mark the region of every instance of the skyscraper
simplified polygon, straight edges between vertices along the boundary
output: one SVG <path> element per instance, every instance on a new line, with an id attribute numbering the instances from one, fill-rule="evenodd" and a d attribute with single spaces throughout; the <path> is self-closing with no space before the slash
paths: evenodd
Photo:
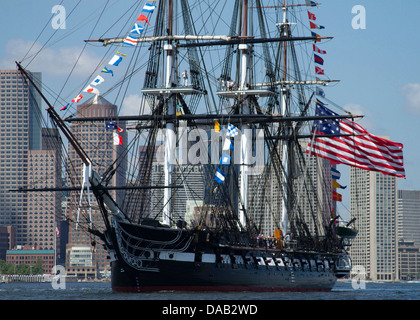
<path id="1" fill-rule="evenodd" d="M 61 218 L 61 192 L 50 192 L 44 191 L 42 192 L 29 192 L 27 196 L 27 204 L 28 208 L 27 217 L 27 244 L 33 245 L 37 245 L 44 250 L 55 250 L 57 242 L 56 233 L 56 227 Z M 55 150 L 33 150 L 29 152 L 28 161 L 28 183 L 31 188 L 56 188 L 61 182 L 60 171 L 57 171 L 57 154 Z"/>
<path id="2" fill-rule="evenodd" d="M 30 152 L 34 150 L 41 150 L 41 124 L 40 120 L 41 108 L 41 99 L 32 86 L 25 81 L 18 70 L 0 70 L 0 133 L 1 137 L 0 148 L 0 225 L 7 225 L 14 226 L 16 230 L 16 244 L 23 245 L 27 244 L 30 240 L 28 237 L 28 196 L 26 193 L 14 192 L 9 192 L 9 190 L 27 186 L 28 184 L 28 167 Z M 41 83 L 41 73 L 30 73 L 30 75 L 35 82 Z"/>
<path id="3" fill-rule="evenodd" d="M 332 167 L 330 161 L 322 158 L 305 153 L 304 155 L 305 165 L 305 171 L 301 172 L 299 179 L 297 179 L 295 187 L 298 191 L 298 194 L 306 195 L 295 200 L 297 203 L 296 208 L 302 212 L 309 229 L 314 233 L 317 229 L 319 233 L 328 225 L 331 218 L 331 214 L 335 213 L 335 203 L 333 200 L 333 194 L 331 168 Z M 308 144 L 308 140 L 302 140 L 301 144 L 302 150 L 306 150 Z M 314 221 L 313 216 L 317 216 L 317 220 Z"/>
<path id="4" fill-rule="evenodd" d="M 173 196 L 171 197 L 172 217 L 175 224 L 177 220 L 182 220 L 185 218 L 187 201 L 195 202 L 198 206 L 202 204 L 205 196 L 204 191 L 203 178 L 204 172 L 203 167 L 199 165 L 184 164 L 179 166 L 175 166 L 172 176 L 174 186 L 183 186 L 172 191 Z M 161 161 L 162 155 L 161 150 L 157 152 L 157 154 L 153 166 L 151 177 L 151 186 L 164 186 L 164 166 Z M 161 216 L 164 204 L 162 200 L 163 198 L 163 189 L 152 190 L 153 195 L 151 198 L 151 216 Z"/>
<path id="5" fill-rule="evenodd" d="M 302 154 L 296 157 L 295 161 L 305 161 L 304 171 L 298 173 L 294 186 L 296 194 L 305 195 L 294 199 L 294 211 L 298 213 L 309 229 L 313 232 L 323 230 L 325 225 L 328 225 L 334 205 L 332 198 L 332 190 L 331 167 L 330 161 L 303 152 Z M 261 219 L 261 233 L 265 235 L 272 235 L 275 229 L 279 229 L 282 212 L 282 200 L 284 196 L 281 184 L 279 185 L 273 164 L 269 164 L 267 168 L 270 175 L 267 179 L 262 175 L 254 175 L 249 177 L 249 205 L 248 212 L 254 221 Z M 303 151 L 307 148 L 308 141 L 302 139 L 301 146 Z M 263 205 L 269 201 L 269 206 Z M 266 187 L 268 190 L 261 190 Z M 278 152 L 281 153 L 280 147 Z M 265 212 L 261 210 L 264 208 Z"/>
<path id="6" fill-rule="evenodd" d="M 350 254 L 353 266 L 363 266 L 367 276 L 373 280 L 386 280 L 391 281 L 397 279 L 397 267 L 398 263 L 397 244 L 397 178 L 393 176 L 387 175 L 377 172 L 350 167 L 350 210 L 351 218 L 356 218 L 355 225 L 359 232 L 356 238 L 352 241 L 352 245 L 350 249 Z"/>
<path id="7" fill-rule="evenodd" d="M 414 242 L 415 246 L 420 247 L 420 191 L 416 190 L 398 190 L 398 240 L 410 241 Z"/>
<path id="8" fill-rule="evenodd" d="M 405 280 L 414 279 L 418 280 L 420 277 L 420 190 L 398 190 L 397 230 L 398 248 L 398 264 L 399 280 Z"/>
<path id="9" fill-rule="evenodd" d="M 28 192 L 28 237 L 27 244 L 33 245 L 37 245 L 44 250 L 55 250 L 59 245 L 59 239 L 56 230 L 62 219 L 61 201 L 62 193 L 55 191 L 42 191 L 38 192 Z M 31 188 L 54 188 L 62 185 L 61 154 L 61 144 L 58 143 L 60 138 L 57 129 L 49 128 L 42 128 L 42 150 L 30 150 L 28 154 L 28 181 L 27 185 Z"/>
<path id="10" fill-rule="evenodd" d="M 87 230 L 90 223 L 89 211 L 86 192 L 81 208 L 79 205 L 80 191 L 71 191 L 67 206 L 67 215 L 71 222 L 69 233 L 69 241 L 67 247 L 67 274 L 78 274 L 82 277 L 94 277 L 99 270 L 103 271 L 108 267 L 107 254 L 101 245 L 95 246 L 96 240 Z M 107 131 L 105 121 L 91 121 L 85 122 L 71 123 L 72 132 L 92 161 L 92 165 L 101 176 L 112 166 L 116 171 L 107 185 L 114 186 L 120 186 L 125 184 L 126 160 L 119 156 L 122 151 L 122 147 L 113 144 L 113 131 Z M 117 107 L 102 97 L 96 96 L 82 104 L 77 106 L 77 112 L 78 116 L 87 118 L 92 117 L 112 117 L 117 115 Z M 69 147 L 68 179 L 67 184 L 72 187 L 81 187 L 82 171 L 82 162 L 73 147 Z M 90 197 L 91 219 L 92 227 L 102 230 L 104 226 L 100 211 L 95 199 L 91 193 Z M 109 192 L 116 198 L 117 204 L 121 205 L 123 190 Z M 71 258 L 77 256 L 77 252 L 82 252 L 87 258 L 83 261 Z M 127 133 L 117 133 L 122 136 L 123 143 L 127 143 Z M 80 207 L 80 215 L 77 214 Z M 77 219 L 80 220 L 77 226 Z M 123 124 L 118 125 L 123 128 Z M 91 254 L 87 254 L 90 250 Z"/>

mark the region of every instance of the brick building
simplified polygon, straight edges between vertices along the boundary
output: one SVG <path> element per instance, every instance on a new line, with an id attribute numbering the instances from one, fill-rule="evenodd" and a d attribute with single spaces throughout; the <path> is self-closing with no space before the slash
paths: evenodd
<path id="1" fill-rule="evenodd" d="M 40 258 L 43 262 L 44 273 L 51 273 L 54 266 L 54 250 L 40 250 L 36 248 L 32 249 L 28 249 L 26 245 L 23 249 L 7 250 L 6 255 L 6 264 L 13 264 L 17 266 L 21 264 L 35 265 Z"/>

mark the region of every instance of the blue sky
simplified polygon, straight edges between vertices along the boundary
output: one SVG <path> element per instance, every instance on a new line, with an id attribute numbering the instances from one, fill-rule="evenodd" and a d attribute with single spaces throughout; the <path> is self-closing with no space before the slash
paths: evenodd
<path id="1" fill-rule="evenodd" d="M 334 36 L 333 40 L 319 46 L 326 49 L 325 70 L 332 79 L 341 79 L 340 83 L 325 90 L 328 98 L 344 108 L 366 116 L 360 123 L 372 134 L 389 136 L 390 140 L 404 144 L 404 160 L 407 179 L 398 178 L 398 189 L 420 190 L 420 173 L 418 167 L 420 160 L 420 134 L 418 130 L 420 118 L 420 68 L 418 55 L 420 48 L 418 32 L 420 31 L 420 21 L 417 17 L 420 7 L 420 1 L 408 0 L 398 3 L 388 0 L 368 0 L 364 1 L 322 0 L 322 6 L 312 9 L 317 15 L 317 22 L 326 27 L 320 34 Z M 353 29 L 352 20 L 356 15 L 351 12 L 354 5 L 363 5 L 366 10 L 366 29 Z M 348 167 L 339 164 L 338 168 L 344 173 L 348 172 Z M 342 196 L 348 198 L 348 189 Z"/>
<path id="2" fill-rule="evenodd" d="M 332 79 L 337 79 L 341 81 L 325 89 L 327 98 L 344 108 L 366 117 L 360 123 L 372 134 L 389 136 L 391 140 L 404 144 L 405 164 L 407 179 L 398 179 L 399 188 L 420 190 L 420 171 L 418 167 L 420 160 L 420 135 L 417 125 L 420 121 L 420 65 L 419 61 L 420 43 L 419 39 L 420 23 L 418 16 L 420 9 L 420 0 L 405 0 L 397 5 L 395 1 L 387 0 L 321 0 L 321 5 L 310 9 L 317 17 L 317 23 L 326 27 L 319 34 L 335 38 L 318 45 L 327 51 L 324 65 L 326 74 Z M 29 64 L 30 71 L 42 71 L 45 83 L 60 92 L 71 64 L 66 63 L 77 57 L 84 45 L 83 40 L 87 38 L 105 1 L 92 1 L 82 0 L 67 23 L 66 30 L 54 30 L 48 21 L 53 15 L 51 11 L 53 6 L 60 4 L 61 0 L 52 1 L 19 0 L 2 2 L 0 20 L 3 26 L 3 31 L 0 35 L 0 69 L 15 68 L 13 61 L 21 59 L 45 26 L 45 35 L 37 40 L 44 44 L 55 31 L 54 38 L 47 44 L 52 46 L 44 51 L 45 58 Z M 83 66 L 74 70 L 74 79 L 81 81 L 87 77 L 86 71 L 89 67 L 98 63 L 103 56 L 103 48 L 98 45 L 88 45 L 81 60 Z M 120 16 L 135 1 L 131 0 L 117 1 L 108 1 L 113 8 L 114 17 L 104 16 L 96 27 L 94 35 L 98 36 L 109 27 L 109 21 L 115 21 L 115 16 Z M 353 29 L 352 24 L 353 17 L 352 8 L 357 5 L 363 5 L 366 10 L 366 29 Z M 71 90 L 65 88 L 63 95 L 70 97 L 84 84 L 75 81 Z M 62 1 L 68 15 L 79 1 Z M 343 173 L 342 185 L 348 183 L 347 168 L 340 164 L 339 168 Z M 23 61 L 24 66 L 31 60 L 27 59 Z M 57 42 L 64 34 L 69 35 Z"/>

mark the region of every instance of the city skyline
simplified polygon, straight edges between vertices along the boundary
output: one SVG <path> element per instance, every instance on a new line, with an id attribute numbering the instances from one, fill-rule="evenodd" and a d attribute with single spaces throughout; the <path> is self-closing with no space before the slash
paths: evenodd
<path id="1" fill-rule="evenodd" d="M 378 48 L 382 38 L 373 38 L 370 29 L 371 23 L 367 22 L 367 28 L 357 29 L 353 23 L 355 15 L 354 11 L 350 10 L 349 18 L 351 30 L 337 28 L 337 33 L 347 38 L 346 46 L 353 42 L 353 51 L 362 49 L 358 55 L 349 56 L 349 60 L 345 59 L 344 53 L 339 51 L 344 48 L 340 45 L 337 50 L 334 40 L 323 43 L 323 47 L 328 53 L 325 57 L 328 62 L 327 66 L 333 65 L 327 74 L 331 79 L 340 78 L 334 75 L 346 74 L 344 83 L 334 84 L 329 87 L 323 88 L 322 95 L 325 99 L 329 108 L 338 109 L 342 111 L 351 111 L 357 113 L 363 113 L 368 116 L 359 122 L 370 132 L 379 136 L 384 136 L 393 141 L 400 142 L 405 145 L 404 151 L 406 166 L 407 179 L 398 179 L 394 177 L 366 171 L 358 177 L 360 184 L 356 185 L 355 178 L 349 177 L 354 169 L 339 164 L 338 169 L 342 174 L 340 185 L 349 186 L 345 191 L 339 190 L 344 200 L 338 200 L 337 204 L 345 206 L 351 201 L 351 208 L 348 204 L 346 210 L 351 210 L 350 217 L 345 211 L 344 215 L 341 209 L 331 211 L 329 206 L 323 207 L 323 196 L 327 194 L 325 205 L 330 200 L 332 183 L 330 165 L 327 161 L 325 168 L 321 166 L 319 171 L 325 171 L 329 178 L 326 183 L 328 189 L 320 185 L 320 189 L 326 194 L 320 194 L 319 208 L 321 208 L 320 212 L 325 213 L 320 224 L 326 225 L 330 222 L 330 212 L 340 214 L 342 218 L 346 219 L 354 217 L 351 213 L 359 212 L 363 218 L 356 222 L 357 227 L 367 228 L 360 234 L 365 234 L 366 238 L 360 237 L 358 241 L 372 249 L 368 254 L 370 259 L 379 260 L 391 260 L 398 256 L 398 242 L 396 230 L 398 225 L 396 199 L 399 190 L 419 190 L 418 181 L 413 178 L 418 174 L 415 168 L 415 160 L 417 155 L 416 136 L 412 134 L 417 115 L 417 86 L 420 95 L 420 84 L 417 83 L 413 69 L 405 69 L 400 73 L 395 71 L 390 63 L 390 72 L 381 59 L 390 58 L 396 51 L 401 54 L 405 53 L 404 49 L 387 50 L 383 49 L 383 53 Z M 54 20 L 46 24 L 44 28 L 53 30 L 50 39 L 37 39 L 35 43 L 30 40 L 11 38 L 6 41 L 3 52 L 5 56 L 20 53 L 23 59 L 15 58 L 22 61 L 23 66 L 35 74 L 42 75 L 42 90 L 52 97 L 51 101 L 62 116 L 67 117 L 72 115 L 89 116 L 85 112 L 92 111 L 90 116 L 99 116 L 107 108 L 98 101 L 107 102 L 106 105 L 111 106 L 114 112 L 105 112 L 106 116 L 120 114 L 128 114 L 132 107 L 140 105 L 142 77 L 136 74 L 131 79 L 131 73 L 129 80 L 133 82 L 134 86 L 128 86 L 123 98 L 119 97 L 119 93 L 114 92 L 110 89 L 106 92 L 107 86 L 100 86 L 101 96 L 97 93 L 95 97 L 85 94 L 85 99 L 79 103 L 67 104 L 92 78 L 92 73 L 86 74 L 84 69 L 92 70 L 97 66 L 102 65 L 106 57 L 99 59 L 100 53 L 105 49 L 87 42 L 81 49 L 75 46 L 71 47 L 73 31 L 75 33 L 86 26 L 80 24 L 74 25 L 76 20 L 66 20 L 74 12 L 70 9 L 64 15 L 67 27 L 62 30 L 53 24 Z M 102 163 L 108 166 L 106 162 L 108 152 L 101 149 L 107 149 L 102 141 L 107 140 L 110 148 L 114 150 L 111 139 L 105 139 L 94 126 L 81 127 L 79 133 L 76 129 L 77 125 L 73 123 L 70 128 L 79 134 L 78 138 L 84 138 L 95 141 L 95 148 L 88 150 L 88 154 L 93 153 L 93 157 L 98 156 L 98 160 L 94 160 L 95 164 Z M 392 264 L 394 269 L 381 268 L 386 264 L 378 265 L 370 265 L 372 274 L 378 280 L 396 280 L 396 262 Z M 325 17 L 326 12 L 333 12 L 335 7 L 339 16 L 345 6 L 336 6 L 332 5 L 323 13 L 323 6 L 309 9 L 316 14 L 318 21 L 327 20 L 321 23 L 327 25 L 332 16 Z M 46 169 L 41 166 L 45 158 L 50 156 L 48 152 L 38 154 L 33 151 L 35 157 L 29 165 L 39 169 L 39 175 L 43 175 L 47 170 L 54 170 L 56 164 L 52 162 L 51 169 Z M 73 238 L 73 243 L 89 245 L 90 238 L 81 236 L 71 230 L 69 238 Z M 27 145 L 35 144 L 38 140 L 32 137 L 36 130 L 26 133 Z M 6 73 L 19 73 L 15 70 L 7 71 L 16 68 L 12 66 L 7 69 L 5 61 L 0 54 L 0 70 L 5 64 Z M 371 3 L 364 6 L 358 4 L 357 7 L 367 9 L 367 15 L 360 19 L 369 19 L 372 8 Z M 76 216 L 78 221 L 78 210 L 72 210 L 68 208 L 70 213 L 66 214 L 74 220 Z M 82 70 L 77 67 L 69 72 L 68 68 L 77 60 L 82 66 Z M 379 19 L 372 19 L 374 31 L 378 31 Z M 248 209 L 248 193 L 244 193 L 244 208 Z M 95 25 L 89 38 L 103 36 L 97 34 Z M 77 158 L 74 151 L 69 147 L 69 158 Z M 283 212 L 283 218 L 287 212 L 282 206 L 281 210 L 272 210 L 278 213 Z M 5 97 L 4 101 L 13 101 L 6 96 L 12 94 L 7 92 L 1 97 Z M 79 255 L 81 247 L 75 247 L 74 256 Z M 99 131 L 108 130 L 108 124 L 105 128 L 101 122 Z M 119 83 L 121 74 L 117 73 L 114 82 Z M 241 172 L 241 182 L 245 181 L 246 188 L 248 183 Z M 54 222 L 49 227 L 50 231 L 53 230 L 52 234 L 54 238 Z M 378 51 L 380 57 L 372 61 L 375 56 L 373 53 Z M 120 159 L 117 154 L 112 154 L 112 160 Z M 100 30 L 107 24 L 101 19 Z M 46 53 L 48 62 L 39 57 Z M 29 219 L 37 220 L 36 211 L 34 216 L 28 216 Z M 99 110 L 88 110 L 92 105 L 94 109 L 96 103 Z M 74 8 L 76 14 L 80 8 L 77 4 Z M 38 199 L 33 198 L 33 204 L 38 205 Z M 119 52 L 113 56 L 122 59 L 119 55 L 123 55 Z M 179 202 L 185 202 L 184 198 L 178 197 Z M 338 27 L 337 20 L 330 23 Z M 372 62 L 368 65 L 362 66 L 368 60 Z M 101 260 L 106 264 L 104 253 Z M 196 214 L 193 207 L 190 215 Z M 152 72 L 148 69 L 148 74 L 160 74 Z M 377 9 L 375 14 L 380 14 L 381 10 Z M 38 229 L 38 224 L 34 223 L 33 227 Z M 381 19 L 386 19 L 387 15 L 383 15 Z M 389 200 L 383 200 L 390 194 Z M 77 195 L 74 201 L 77 207 Z M 409 240 L 404 245 L 410 246 Z M 362 252 L 367 252 L 367 249 L 362 248 Z M 13 173 L 9 172 L 9 176 L 13 177 Z M 369 35 L 369 41 L 364 37 Z M 66 78 L 66 72 L 71 75 Z M 41 131 L 41 126 L 35 127 Z M 171 184 L 165 181 L 165 186 Z M 314 225 L 319 224 L 314 219 Z M 24 241 L 21 235 L 19 241 Z M 90 33 L 83 30 L 85 35 Z M 318 87 L 315 92 L 319 95 Z M 331 34 L 334 34 L 334 30 L 330 30 Z M 387 77 L 380 76 L 387 73 Z M 241 165 L 248 165 L 245 161 Z M 181 211 L 187 210 L 183 206 Z M 117 209 L 114 213 L 121 213 Z M 110 5 L 117 4 L 111 1 Z M 60 38 L 55 36 L 61 33 Z M 394 92 L 390 89 L 392 84 Z M 13 137 L 5 143 L 12 141 Z M 171 71 L 171 75 L 177 74 Z M 159 184 L 153 181 L 153 185 Z M 335 57 L 329 59 L 330 55 Z M 43 109 L 40 102 L 39 107 Z M 192 195 L 187 194 L 186 198 Z M 116 203 L 120 204 L 117 198 Z M 59 6 L 64 10 L 64 6 Z M 359 189 L 364 191 L 359 193 Z M 3 114 L 10 118 L 6 113 Z M 107 212 L 103 209 L 102 213 Z M 8 76 L 2 79 L 6 80 Z M 120 175 L 125 177 L 124 173 Z M 343 23 L 344 19 L 339 22 Z M 94 72 L 98 71 L 97 67 Z M 358 202 L 361 197 L 362 201 Z M 404 123 L 403 127 L 400 123 Z M 82 147 L 88 149 L 90 147 Z M 245 186 L 242 190 L 246 190 Z M 235 193 L 232 198 L 235 198 Z M 306 8 L 304 13 L 306 15 Z M 175 101 L 173 107 L 175 108 Z"/>

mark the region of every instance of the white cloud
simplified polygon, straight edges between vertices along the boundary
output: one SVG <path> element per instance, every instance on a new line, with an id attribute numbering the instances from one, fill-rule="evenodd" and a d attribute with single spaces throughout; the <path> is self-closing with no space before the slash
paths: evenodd
<path id="1" fill-rule="evenodd" d="M 0 62 L 0 68 L 5 69 L 16 69 L 15 61 L 23 58 L 22 65 L 32 72 L 41 72 L 46 75 L 55 76 L 68 76 L 76 63 L 76 65 L 73 71 L 73 75 L 87 77 L 93 72 L 95 67 L 100 63 L 100 59 L 93 54 L 85 50 L 79 59 L 82 48 L 81 46 L 62 47 L 58 49 L 48 48 L 43 48 L 39 42 L 27 41 L 20 39 L 12 39 L 7 42 L 5 46 L 5 57 Z"/>
<path id="2" fill-rule="evenodd" d="M 376 129 L 376 125 L 370 120 L 372 119 L 370 111 L 366 109 L 366 108 L 359 104 L 353 103 L 348 103 L 342 108 L 345 110 L 349 112 L 354 115 L 361 115 L 364 117 L 362 118 L 355 118 L 354 121 L 361 125 L 364 128 L 368 131 L 373 131 Z"/>
<path id="3" fill-rule="evenodd" d="M 364 109 L 361 105 L 353 103 L 348 103 L 342 108 L 345 110 L 350 112 L 355 115 L 362 115 L 366 114 L 365 110 Z"/>
<path id="4" fill-rule="evenodd" d="M 420 115 L 420 84 L 418 83 L 411 83 L 403 86 L 400 91 L 404 97 L 406 101 L 405 106 L 405 110 L 411 114 Z"/>
<path id="5" fill-rule="evenodd" d="M 121 111 L 121 115 L 149 115 L 151 114 L 151 110 L 146 100 L 143 100 L 143 99 L 140 95 L 136 94 L 133 94 L 126 96 L 123 102 L 123 107 Z"/>

